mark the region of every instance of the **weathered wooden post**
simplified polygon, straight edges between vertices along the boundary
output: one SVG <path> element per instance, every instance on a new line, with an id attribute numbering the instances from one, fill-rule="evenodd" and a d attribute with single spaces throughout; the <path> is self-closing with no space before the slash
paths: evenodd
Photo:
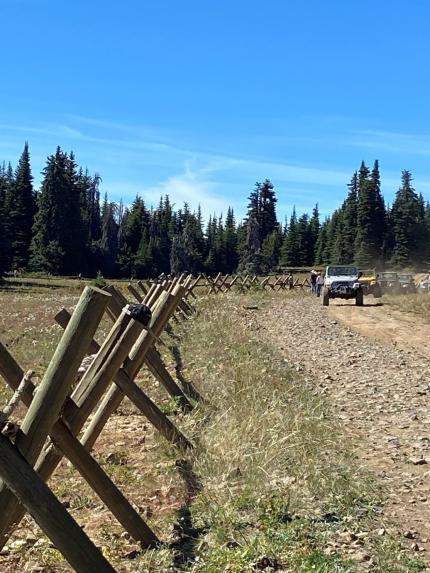
<path id="1" fill-rule="evenodd" d="M 132 284 L 128 284 L 127 287 L 128 291 L 132 294 L 139 303 L 142 303 L 143 299 L 143 297 Z"/>
<path id="2" fill-rule="evenodd" d="M 114 569 L 87 536 L 83 530 L 63 506 L 44 482 L 25 459 L 6 437 L 0 434 L 0 477 L 16 498 L 22 503 L 38 524 L 77 573 L 116 573 Z"/>
<path id="3" fill-rule="evenodd" d="M 35 463 L 69 393 L 79 367 L 103 315 L 110 295 L 103 291 L 92 287 L 86 287 L 82 294 L 68 326 L 65 331 L 45 373 L 34 398 L 21 425 L 21 429 L 16 438 L 16 447 L 32 466 Z M 4 534 L 11 524 L 9 518 L 20 504 L 4 484 L 0 484 L 0 539 Z"/>
<path id="4" fill-rule="evenodd" d="M 50 431 L 50 436 L 54 443 L 62 451 L 114 515 L 130 535 L 144 547 L 153 546 L 158 543 L 158 539 L 152 531 L 105 472 L 85 449 L 76 437 L 72 435 L 69 429 L 60 417 L 54 424 Z M 4 346 L 0 342 L 0 372 L 7 383 L 13 390 L 17 390 L 24 375 L 23 370 Z M 35 388 L 31 380 L 27 379 L 25 387 L 20 396 L 21 400 L 28 408 L 31 404 Z"/>

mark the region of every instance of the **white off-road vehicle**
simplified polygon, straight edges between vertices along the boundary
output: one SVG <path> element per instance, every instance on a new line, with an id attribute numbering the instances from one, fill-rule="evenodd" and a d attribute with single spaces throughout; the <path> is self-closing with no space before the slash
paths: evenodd
<path id="1" fill-rule="evenodd" d="M 324 307 L 329 305 L 329 300 L 334 298 L 351 299 L 355 299 L 357 306 L 363 306 L 363 288 L 359 281 L 359 271 L 355 266 L 349 265 L 330 265 L 326 267 L 322 297 Z"/>

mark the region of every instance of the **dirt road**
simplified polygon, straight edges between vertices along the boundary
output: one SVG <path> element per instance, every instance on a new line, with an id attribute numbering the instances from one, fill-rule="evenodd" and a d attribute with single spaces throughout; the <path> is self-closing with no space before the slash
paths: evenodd
<path id="1" fill-rule="evenodd" d="M 365 299 L 365 306 L 357 307 L 350 301 L 342 301 L 332 300 L 329 309 L 330 314 L 358 332 L 372 339 L 393 344 L 405 349 L 411 349 L 425 356 L 430 358 L 430 325 L 419 317 L 403 313 L 379 302 L 373 302 L 374 298 Z"/>
<path id="2" fill-rule="evenodd" d="M 430 325 L 380 305 L 357 307 L 349 302 L 332 301 L 329 308 L 323 307 L 318 299 L 309 297 L 304 305 L 303 299 L 277 299 L 268 307 L 258 313 L 259 325 L 282 351 L 293 366 L 303 370 L 305 377 L 332 402 L 334 414 L 340 418 L 361 463 L 375 473 L 387 490 L 389 497 L 385 512 L 405 538 L 406 543 L 430 561 L 430 352 L 428 348 L 430 337 Z"/>

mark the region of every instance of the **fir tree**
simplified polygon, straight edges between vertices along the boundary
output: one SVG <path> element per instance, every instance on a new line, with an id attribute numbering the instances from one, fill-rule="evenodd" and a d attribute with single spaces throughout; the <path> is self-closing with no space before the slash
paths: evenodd
<path id="1" fill-rule="evenodd" d="M 357 231 L 357 217 L 358 195 L 358 175 L 356 171 L 352 177 L 350 184 L 348 186 L 349 190 L 348 195 L 341 208 L 342 218 L 342 226 L 341 247 L 338 243 L 338 251 L 343 254 L 341 262 L 345 264 L 349 264 L 354 260 L 355 242 Z"/>
<path id="2" fill-rule="evenodd" d="M 310 241 L 309 250 L 309 264 L 313 264 L 315 262 L 316 254 L 316 246 L 319 234 L 320 228 L 319 211 L 318 204 L 316 204 L 313 210 L 311 218 L 309 222 L 309 243 Z"/>
<path id="3" fill-rule="evenodd" d="M 269 235 L 278 228 L 278 224 L 276 214 L 276 203 L 277 201 L 272 183 L 267 179 L 261 184 L 257 184 L 259 187 L 258 198 L 259 202 L 258 209 L 258 220 L 260 228 L 260 240 L 262 244 L 268 235 Z"/>
<path id="4" fill-rule="evenodd" d="M 236 270 L 238 263 L 238 251 L 237 253 L 238 241 L 236 227 L 233 209 L 229 207 L 227 214 L 225 223 L 224 238 L 225 250 L 226 266 L 226 273 L 230 274 Z"/>
<path id="5" fill-rule="evenodd" d="M 327 234 L 329 222 L 327 218 L 320 227 L 318 238 L 316 243 L 315 254 L 315 265 L 324 265 L 328 264 L 329 260 L 328 261 L 326 257 L 327 245 Z"/>
<path id="6" fill-rule="evenodd" d="M 271 233 L 267 235 L 263 242 L 261 250 L 261 271 L 264 273 L 269 273 L 275 270 L 279 264 L 280 254 L 282 242 L 282 235 L 279 229 L 274 229 Z"/>
<path id="7" fill-rule="evenodd" d="M 243 274 L 259 274 L 261 270 L 261 254 L 260 229 L 258 219 L 255 214 L 251 214 L 246 223 L 246 232 L 245 247 L 242 253 L 238 268 L 238 271 Z"/>
<path id="8" fill-rule="evenodd" d="M 357 232 L 355 243 L 355 260 L 356 264 L 363 267 L 376 266 L 380 266 L 382 257 L 385 222 L 385 209 L 383 200 L 380 192 L 379 171 L 379 166 L 376 160 L 371 175 L 363 161 L 359 171 L 358 182 Z"/>
<path id="9" fill-rule="evenodd" d="M 110 278 L 116 277 L 117 267 L 118 248 L 119 244 L 118 239 L 118 225 L 115 218 L 118 207 L 114 202 L 109 202 L 108 199 L 107 194 L 105 194 L 101 215 L 102 223 L 102 236 L 100 241 L 101 259 L 101 269 L 103 276 Z"/>
<path id="10" fill-rule="evenodd" d="M 402 184 L 396 195 L 391 211 L 391 219 L 393 231 L 394 244 L 391 263 L 399 267 L 407 266 L 413 263 L 421 262 L 425 246 L 424 242 L 425 236 L 425 216 L 423 202 L 417 194 L 412 186 L 412 176 L 410 172 L 406 170 L 402 172 Z"/>
<path id="11" fill-rule="evenodd" d="M 36 208 L 35 194 L 33 190 L 29 151 L 27 142 L 26 142 L 14 176 L 13 182 L 8 185 L 8 190 L 6 195 L 5 210 L 7 213 L 7 220 L 8 232 L 10 239 L 9 250 L 10 248 L 10 264 L 12 269 L 17 269 L 27 267 L 29 256 L 29 251 L 32 235 L 32 229 Z"/>
<path id="12" fill-rule="evenodd" d="M 7 173 L 5 164 L 0 166 L 0 239 L 1 243 L 0 254 L 0 279 L 4 273 L 10 269 L 11 251 L 10 241 L 11 237 L 8 225 L 8 218 L 7 197 L 10 185 L 14 182 L 9 180 Z"/>
<path id="13" fill-rule="evenodd" d="M 282 244 L 280 261 L 282 265 L 291 267 L 298 266 L 299 262 L 299 237 L 297 216 L 295 208 L 294 206 L 288 227 L 284 236 Z"/>

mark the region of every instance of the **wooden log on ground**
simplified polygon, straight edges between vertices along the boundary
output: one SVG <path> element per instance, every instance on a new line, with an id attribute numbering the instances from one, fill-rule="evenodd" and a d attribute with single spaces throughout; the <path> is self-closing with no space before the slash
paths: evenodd
<path id="1" fill-rule="evenodd" d="M 0 434 L 0 476 L 9 489 L 24 506 L 77 573 L 116 573 L 114 569 L 87 536 L 81 527 L 77 523 L 21 454 L 16 446 L 14 447 L 6 437 Z"/>

